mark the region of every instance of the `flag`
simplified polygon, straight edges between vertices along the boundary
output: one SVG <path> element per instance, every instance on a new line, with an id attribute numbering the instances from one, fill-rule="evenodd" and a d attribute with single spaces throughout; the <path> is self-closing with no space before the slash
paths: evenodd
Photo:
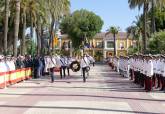
<path id="1" fill-rule="evenodd" d="M 53 40 L 54 47 L 55 46 L 59 45 L 58 44 L 58 39 L 56 35 Z"/>

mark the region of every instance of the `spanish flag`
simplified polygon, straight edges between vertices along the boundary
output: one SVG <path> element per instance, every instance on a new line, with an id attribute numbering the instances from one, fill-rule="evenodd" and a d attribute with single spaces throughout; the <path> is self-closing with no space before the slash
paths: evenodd
<path id="1" fill-rule="evenodd" d="M 56 35 L 53 40 L 54 47 L 55 46 L 59 45 L 58 44 L 58 39 Z"/>

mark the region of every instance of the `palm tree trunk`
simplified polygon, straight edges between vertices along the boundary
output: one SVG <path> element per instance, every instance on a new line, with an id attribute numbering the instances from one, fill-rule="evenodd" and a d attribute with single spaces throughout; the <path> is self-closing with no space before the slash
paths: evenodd
<path id="1" fill-rule="evenodd" d="M 41 54 L 44 55 L 44 47 L 45 49 L 44 44 L 44 39 L 43 34 L 44 30 L 43 29 L 43 25 L 41 25 Z"/>
<path id="2" fill-rule="evenodd" d="M 154 0 L 152 0 L 152 11 L 151 15 L 152 17 L 151 22 L 152 26 L 151 24 L 152 28 L 151 26 L 151 32 L 154 33 L 155 33 L 156 29 L 155 31 L 156 27 L 155 29 L 155 9 Z"/>
<path id="3" fill-rule="evenodd" d="M 30 31 L 31 35 L 31 55 L 33 55 L 33 21 L 32 12 L 30 12 L 30 26 L 31 26 L 30 30 L 31 32 Z"/>
<path id="4" fill-rule="evenodd" d="M 39 19 L 37 22 L 37 30 L 36 28 L 37 32 L 37 55 L 40 56 L 41 48 L 41 37 L 40 30 L 41 32 L 40 26 Z"/>
<path id="5" fill-rule="evenodd" d="M 116 34 L 112 34 L 114 35 L 114 56 L 116 56 Z"/>
<path id="6" fill-rule="evenodd" d="M 144 2 L 144 6 L 143 11 L 144 15 L 143 13 L 144 18 L 143 23 L 143 53 L 146 53 L 147 47 L 147 15 L 148 7 L 148 3 L 146 2 Z"/>
<path id="7" fill-rule="evenodd" d="M 14 25 L 14 44 L 13 49 L 14 55 L 16 58 L 17 54 L 17 45 L 18 37 L 19 29 L 20 15 L 20 0 L 15 0 L 16 6 L 15 20 Z"/>
<path id="8" fill-rule="evenodd" d="M 54 45 L 53 44 L 53 34 L 54 22 L 54 18 L 51 23 L 50 34 L 49 49 L 48 51 L 49 55 L 51 51 L 51 45 Z M 52 47 L 53 47 L 54 46 L 52 46 Z"/>
<path id="9" fill-rule="evenodd" d="M 10 0 L 5 0 L 5 21 L 4 34 L 4 53 L 6 56 L 7 52 L 7 41 L 8 29 L 8 25 L 9 11 L 9 4 Z"/>
<path id="10" fill-rule="evenodd" d="M 25 55 L 25 39 L 26 25 L 26 10 L 27 9 L 23 8 L 23 28 L 22 39 L 22 43 L 21 47 L 22 45 L 21 51 L 21 55 Z"/>

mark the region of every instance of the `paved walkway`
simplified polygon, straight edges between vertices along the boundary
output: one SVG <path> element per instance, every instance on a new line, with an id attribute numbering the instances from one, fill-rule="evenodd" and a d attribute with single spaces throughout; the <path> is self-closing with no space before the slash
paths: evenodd
<path id="1" fill-rule="evenodd" d="M 148 93 L 144 92 L 142 88 L 134 84 L 128 79 L 122 77 L 114 71 L 110 70 L 109 66 L 105 65 L 96 65 L 96 67 L 92 68 L 90 72 L 90 77 L 88 78 L 86 83 L 82 83 L 82 77 L 80 76 L 80 72 L 76 73 L 70 73 L 74 75 L 63 80 L 59 79 L 59 74 L 57 77 L 55 83 L 50 83 L 50 79 L 46 77 L 42 79 L 32 80 L 26 81 L 9 87 L 5 89 L 0 89 L 0 114 L 138 114 L 165 114 L 165 93 L 161 92 L 154 92 Z"/>

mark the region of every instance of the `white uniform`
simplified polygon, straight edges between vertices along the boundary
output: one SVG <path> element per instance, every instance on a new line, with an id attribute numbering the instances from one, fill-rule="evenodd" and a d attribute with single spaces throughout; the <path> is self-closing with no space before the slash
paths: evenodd
<path id="1" fill-rule="evenodd" d="M 162 76 L 165 77 L 165 60 L 163 61 L 162 72 Z"/>
<path id="2" fill-rule="evenodd" d="M 82 67 L 80 68 L 84 68 L 90 65 L 90 62 L 87 57 L 83 57 L 81 60 L 80 66 Z"/>
<path id="3" fill-rule="evenodd" d="M 61 66 L 65 66 L 66 68 L 67 64 L 67 58 L 66 57 L 62 57 L 60 58 Z"/>
<path id="4" fill-rule="evenodd" d="M 57 67 L 61 67 L 61 65 L 60 56 L 56 55 L 55 59 L 56 61 Z"/>
<path id="5" fill-rule="evenodd" d="M 147 71 L 146 75 L 150 77 L 154 76 L 153 75 L 153 64 L 152 60 L 150 60 L 147 62 L 146 71 Z"/>
<path id="6" fill-rule="evenodd" d="M 95 62 L 95 59 L 91 56 L 89 56 L 87 57 L 90 62 L 93 63 Z"/>
<path id="7" fill-rule="evenodd" d="M 48 72 L 49 64 L 49 62 L 48 57 L 44 57 L 45 67 L 44 72 Z"/>

